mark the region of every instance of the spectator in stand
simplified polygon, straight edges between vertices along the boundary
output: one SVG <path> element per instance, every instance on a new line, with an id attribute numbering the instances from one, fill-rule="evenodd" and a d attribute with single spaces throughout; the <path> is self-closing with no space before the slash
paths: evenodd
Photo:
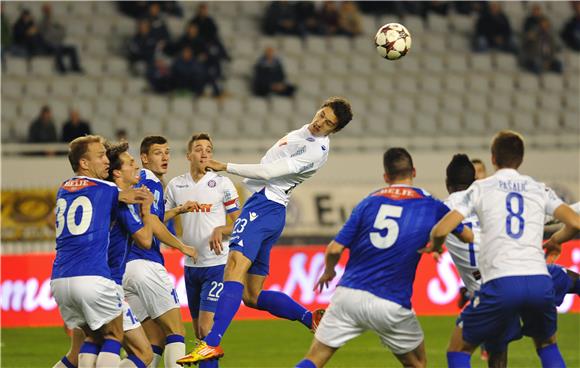
<path id="1" fill-rule="evenodd" d="M 3 67 L 5 63 L 5 53 L 10 51 L 12 43 L 12 32 L 10 27 L 10 23 L 5 15 L 4 10 L 4 4 L 3 1 L 0 5 L 0 10 L 1 14 L 0 15 L 1 19 L 0 23 L 1 27 L 0 36 L 1 36 L 0 55 Z"/>
<path id="2" fill-rule="evenodd" d="M 52 14 L 52 8 L 50 4 L 46 3 L 42 7 L 42 12 L 43 16 L 39 26 L 40 33 L 53 54 L 54 53 L 56 60 L 56 65 L 59 72 L 64 73 L 67 71 L 82 72 L 79 62 L 78 53 L 75 46 L 64 44 L 64 42 L 66 35 L 66 30 L 64 26 L 53 19 Z M 69 59 L 69 68 L 67 69 L 64 61 L 65 57 Z"/>
<path id="3" fill-rule="evenodd" d="M 538 4 L 534 4 L 532 7 L 530 14 L 525 20 L 524 22 L 523 29 L 524 34 L 535 29 L 535 28 L 539 27 L 540 21 L 546 16 L 543 14 L 542 7 Z"/>
<path id="4" fill-rule="evenodd" d="M 490 2 L 487 8 L 482 10 L 476 24 L 474 50 L 478 52 L 486 51 L 491 48 L 514 53 L 516 52 L 516 47 L 512 31 L 508 17 L 506 16 L 498 2 Z"/>
<path id="5" fill-rule="evenodd" d="M 521 60 L 523 67 L 536 74 L 540 74 L 546 71 L 551 71 L 562 74 L 563 68 L 562 62 L 556 56 L 559 48 L 557 42 L 557 38 L 553 31 L 549 20 L 544 17 L 540 21 L 538 26 L 533 28 L 524 35 L 524 40 L 522 49 Z"/>
<path id="6" fill-rule="evenodd" d="M 147 79 L 151 87 L 155 92 L 160 93 L 164 93 L 172 91 L 174 89 L 174 85 L 171 73 L 171 68 L 166 59 L 162 57 L 157 57 L 154 62 L 149 64 L 146 74 Z"/>
<path id="7" fill-rule="evenodd" d="M 322 34 L 328 36 L 336 35 L 340 33 L 339 20 L 339 13 L 335 1 L 325 1 L 323 4 L 319 14 L 321 29 Z"/>
<path id="8" fill-rule="evenodd" d="M 45 105 L 41 109 L 39 116 L 32 122 L 29 128 L 28 141 L 30 143 L 53 143 L 58 142 L 57 134 L 55 125 L 52 117 L 52 113 L 50 107 Z"/>
<path id="9" fill-rule="evenodd" d="M 297 28 L 299 35 L 304 37 L 309 34 L 320 34 L 317 12 L 314 3 L 310 1 L 300 1 L 295 4 L 295 8 L 297 23 Z"/>
<path id="10" fill-rule="evenodd" d="M 573 8 L 574 14 L 570 19 L 564 26 L 561 33 L 561 36 L 566 45 L 575 51 L 580 51 L 580 1 L 575 1 L 571 4 Z"/>
<path id="11" fill-rule="evenodd" d="M 90 124 L 82 119 L 81 121 L 80 115 L 78 110 L 73 108 L 69 112 L 69 120 L 65 122 L 62 128 L 62 141 L 67 143 L 79 137 L 92 134 L 91 131 Z"/>
<path id="12" fill-rule="evenodd" d="M 207 63 L 209 72 L 213 78 L 222 78 L 221 66 L 221 62 L 232 60 L 223 44 L 219 35 L 219 30 L 216 23 L 209 14 L 209 9 L 207 3 L 201 3 L 198 7 L 196 15 L 192 18 L 191 22 L 197 25 L 201 38 L 205 41 L 208 54 L 208 59 Z"/>
<path id="13" fill-rule="evenodd" d="M 275 1 L 271 3 L 266 12 L 263 21 L 263 32 L 269 35 L 279 34 L 290 35 L 295 35 L 299 34 L 299 29 L 296 20 L 297 20 L 296 9 L 294 5 L 287 1 Z"/>
<path id="14" fill-rule="evenodd" d="M 362 34 L 362 19 L 357 4 L 353 1 L 346 1 L 340 3 L 339 24 L 341 32 L 349 36 L 356 36 Z"/>
<path id="15" fill-rule="evenodd" d="M 171 71 L 175 85 L 177 89 L 187 90 L 191 91 L 198 96 L 202 94 L 205 86 L 205 71 L 202 65 L 194 58 L 192 49 L 189 47 L 184 47 L 179 57 L 175 59 L 172 65 Z"/>
<path id="16" fill-rule="evenodd" d="M 195 58 L 199 60 L 200 62 L 205 63 L 208 58 L 208 54 L 207 45 L 205 41 L 201 36 L 199 32 L 199 28 L 197 24 L 190 21 L 187 25 L 185 32 L 175 43 L 171 48 L 174 54 L 178 54 L 182 51 L 184 47 L 190 47 L 192 50 Z"/>
<path id="17" fill-rule="evenodd" d="M 151 33 L 152 37 L 156 40 L 161 49 L 170 41 L 170 36 L 168 28 L 164 18 L 161 12 L 161 6 L 158 2 L 154 2 L 149 4 L 148 15 L 147 20 L 149 20 Z"/>
<path id="18" fill-rule="evenodd" d="M 128 57 L 130 66 L 134 73 L 136 73 L 136 62 L 144 62 L 148 65 L 153 61 L 156 51 L 161 45 L 151 32 L 150 22 L 146 19 L 138 20 L 137 27 L 137 32 L 128 43 Z"/>
<path id="19" fill-rule="evenodd" d="M 140 19 L 147 16 L 148 12 L 149 4 L 147 1 L 117 1 L 118 9 L 124 14 L 128 16 L 136 19 Z"/>
<path id="20" fill-rule="evenodd" d="M 282 63 L 280 58 L 277 56 L 274 48 L 269 46 L 265 48 L 264 54 L 259 59 L 254 67 L 253 84 L 253 91 L 255 95 L 263 97 L 273 94 L 284 96 L 292 96 L 294 93 L 295 87 L 287 82 Z"/>
<path id="21" fill-rule="evenodd" d="M 29 57 L 32 57 L 38 55 L 48 55 L 50 52 L 49 48 L 44 39 L 40 33 L 30 12 L 28 9 L 24 9 L 13 27 L 13 37 L 14 45 L 20 54 L 20 52 Z"/>

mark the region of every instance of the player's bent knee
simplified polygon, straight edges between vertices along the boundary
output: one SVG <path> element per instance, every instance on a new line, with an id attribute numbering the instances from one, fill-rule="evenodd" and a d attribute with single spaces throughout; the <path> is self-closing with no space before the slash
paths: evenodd
<path id="1" fill-rule="evenodd" d="M 247 291 L 247 287 L 244 291 L 242 298 L 245 305 L 252 308 L 257 308 L 258 304 L 258 298 L 259 294 L 253 293 L 251 291 Z"/>

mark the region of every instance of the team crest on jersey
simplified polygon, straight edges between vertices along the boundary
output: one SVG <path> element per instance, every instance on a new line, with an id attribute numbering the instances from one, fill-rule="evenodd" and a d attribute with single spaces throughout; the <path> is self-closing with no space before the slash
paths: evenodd
<path id="1" fill-rule="evenodd" d="M 97 184 L 89 180 L 80 178 L 75 178 L 67 181 L 62 184 L 61 188 L 69 192 L 75 192 L 91 186 L 96 186 Z"/>
<path id="2" fill-rule="evenodd" d="M 315 138 L 311 137 L 307 137 L 306 140 L 310 142 L 315 142 Z"/>
<path id="3" fill-rule="evenodd" d="M 208 181 L 208 185 L 210 188 L 214 188 L 216 185 L 215 179 L 214 181 L 213 179 Z"/>
<path id="4" fill-rule="evenodd" d="M 326 148 L 323 144 L 321 147 L 322 151 L 326 151 Z"/>

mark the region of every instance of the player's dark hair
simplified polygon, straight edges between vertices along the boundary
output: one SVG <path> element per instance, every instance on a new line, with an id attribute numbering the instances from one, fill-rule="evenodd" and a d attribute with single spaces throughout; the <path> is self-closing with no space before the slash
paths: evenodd
<path id="1" fill-rule="evenodd" d="M 207 133 L 202 132 L 200 133 L 194 133 L 189 140 L 187 144 L 187 148 L 188 152 L 191 152 L 192 146 L 195 141 L 202 140 L 208 140 L 213 147 L 213 142 L 209 134 Z"/>
<path id="2" fill-rule="evenodd" d="M 167 143 L 167 139 L 165 137 L 161 136 L 146 136 L 142 141 L 140 147 L 140 154 L 148 154 L 150 149 L 152 145 L 157 144 L 165 144 Z"/>
<path id="3" fill-rule="evenodd" d="M 448 165 L 446 171 L 446 181 L 447 187 L 450 193 L 467 189 L 475 180 L 475 169 L 467 154 L 455 154 Z"/>
<path id="4" fill-rule="evenodd" d="M 104 143 L 105 141 L 103 137 L 96 135 L 84 135 L 86 136 L 79 137 L 71 141 L 69 144 L 68 158 L 71 165 L 73 172 L 77 173 L 80 167 L 79 161 L 87 154 L 89 144 L 94 143 Z"/>
<path id="5" fill-rule="evenodd" d="M 492 142 L 491 149 L 492 156 L 495 158 L 495 163 L 498 168 L 510 168 L 517 169 L 522 163 L 524 155 L 524 141 L 522 136 L 517 132 L 509 130 L 502 130 L 496 134 Z"/>
<path id="6" fill-rule="evenodd" d="M 473 159 L 471 159 L 471 163 L 475 165 L 475 164 L 479 164 L 484 165 L 483 161 L 481 159 L 475 158 Z"/>
<path id="7" fill-rule="evenodd" d="M 337 132 L 343 129 L 352 119 L 353 115 L 350 104 L 347 99 L 340 97 L 331 97 L 323 102 L 320 108 L 329 107 L 332 109 L 334 113 L 337 118 L 337 124 L 334 132 Z"/>
<path id="8" fill-rule="evenodd" d="M 412 157 L 406 149 L 398 147 L 387 149 L 387 151 L 384 154 L 383 159 L 383 163 L 385 172 L 391 180 L 398 180 L 407 178 L 412 177 L 414 168 Z"/>
<path id="9" fill-rule="evenodd" d="M 128 151 L 129 147 L 128 142 L 120 142 L 116 144 L 107 144 L 106 154 L 110 162 L 109 167 L 107 181 L 114 181 L 113 171 L 120 169 L 123 163 L 120 157 L 123 153 Z"/>

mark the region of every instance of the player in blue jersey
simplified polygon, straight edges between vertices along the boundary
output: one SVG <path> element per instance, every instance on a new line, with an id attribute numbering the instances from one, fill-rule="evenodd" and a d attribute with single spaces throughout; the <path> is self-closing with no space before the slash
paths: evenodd
<path id="1" fill-rule="evenodd" d="M 480 221 L 482 238 L 480 246 L 479 268 L 483 282 L 480 293 L 462 313 L 463 331 L 460 346 L 447 354 L 448 367 L 469 367 L 471 354 L 478 345 L 485 342 L 489 350 L 506 343 L 506 337 L 515 319 L 523 321 L 523 333 L 533 338 L 543 367 L 566 366 L 556 344 L 556 330 L 557 316 L 555 312 L 553 282 L 549 275 L 542 250 L 544 215 L 552 215 L 570 228 L 565 235 L 570 236 L 580 229 L 580 216 L 558 198 L 551 189 L 527 176 L 521 175 L 517 170 L 523 161 L 524 145 L 522 136 L 512 131 L 500 131 L 494 138 L 491 146 L 492 160 L 496 173 L 491 177 L 474 182 L 459 201 L 458 205 L 433 228 L 431 245 L 426 251 L 440 251 L 448 233 L 466 217 L 475 213 Z M 560 241 L 568 240 L 563 236 Z"/>
<path id="2" fill-rule="evenodd" d="M 169 231 L 163 222 L 165 217 L 163 184 L 153 172 L 166 173 L 169 157 L 169 149 L 167 141 L 164 137 L 156 136 L 144 137 L 140 147 L 141 161 L 144 167 L 140 172 L 138 187 L 146 186 L 155 198 L 151 208 L 153 220 L 153 240 L 149 249 L 133 246 L 129 254 L 123 284 L 127 300 L 136 317 L 141 323 L 152 346 L 154 354 L 153 366 L 157 365 L 159 357 L 163 354 L 165 367 L 176 367 L 176 360 L 185 354 L 184 331 L 177 293 L 164 265 L 164 261 L 160 247 L 161 243 L 177 249 L 196 260 L 197 254 L 195 248 L 185 245 Z"/>
<path id="3" fill-rule="evenodd" d="M 90 362 L 83 361 L 79 356 L 79 363 L 102 367 L 118 366 L 120 359 L 119 354 L 123 335 L 121 309 L 121 300 L 114 283 L 107 260 L 109 241 L 109 229 L 119 201 L 135 203 L 136 199 L 143 200 L 143 191 L 130 189 L 120 192 L 116 185 L 103 180 L 108 176 L 109 163 L 102 137 L 89 135 L 75 139 L 69 145 L 69 161 L 76 176 L 64 182 L 57 193 L 56 214 L 56 254 L 51 277 L 51 289 L 67 327 L 72 329 L 79 328 L 89 337 L 80 351 L 97 349 L 100 353 Z M 65 358 L 60 362 L 66 366 L 71 363 Z"/>
<path id="4" fill-rule="evenodd" d="M 305 358 L 295 367 L 312 368 L 324 366 L 338 349 L 350 340 L 370 329 L 378 334 L 382 342 L 405 367 L 424 367 L 426 363 L 423 332 L 411 306 L 412 289 L 417 266 L 421 256 L 419 252 L 428 243 L 430 230 L 449 210 L 443 203 L 435 199 L 422 189 L 412 185 L 415 172 L 411 155 L 403 148 L 391 148 L 384 153 L 384 180 L 389 186 L 374 192 L 357 205 L 350 217 L 336 237 L 326 248 L 325 269 L 317 284 L 320 290 L 336 277 L 335 268 L 344 250 L 348 248 L 350 253 L 345 271 L 331 300 L 330 305 L 315 334 L 314 340 Z M 471 241 L 473 235 L 468 227 L 460 226 L 455 230 L 464 241 Z"/>
<path id="5" fill-rule="evenodd" d="M 313 175 L 326 163 L 330 148 L 330 135 L 343 129 L 353 119 L 350 103 L 344 98 L 334 97 L 325 101 L 315 115 L 310 123 L 297 130 L 292 131 L 273 145 L 263 157 L 260 164 L 227 164 L 210 159 L 204 166 L 204 170 L 223 171 L 246 178 L 243 183 L 254 193 L 245 204 L 239 217 L 235 224 L 230 241 L 230 250 L 224 274 L 224 286 L 217 304 L 213 326 L 207 337 L 197 345 L 192 352 L 177 362 L 183 365 L 223 357 L 223 349 L 219 346 L 222 338 L 240 306 L 242 299 L 246 306 L 267 311 L 278 317 L 300 322 L 311 330 L 315 330 L 324 310 L 311 312 L 282 292 L 274 291 L 264 291 L 263 286 L 269 271 L 270 250 L 282 233 L 285 223 L 286 209 L 292 190 Z"/>

